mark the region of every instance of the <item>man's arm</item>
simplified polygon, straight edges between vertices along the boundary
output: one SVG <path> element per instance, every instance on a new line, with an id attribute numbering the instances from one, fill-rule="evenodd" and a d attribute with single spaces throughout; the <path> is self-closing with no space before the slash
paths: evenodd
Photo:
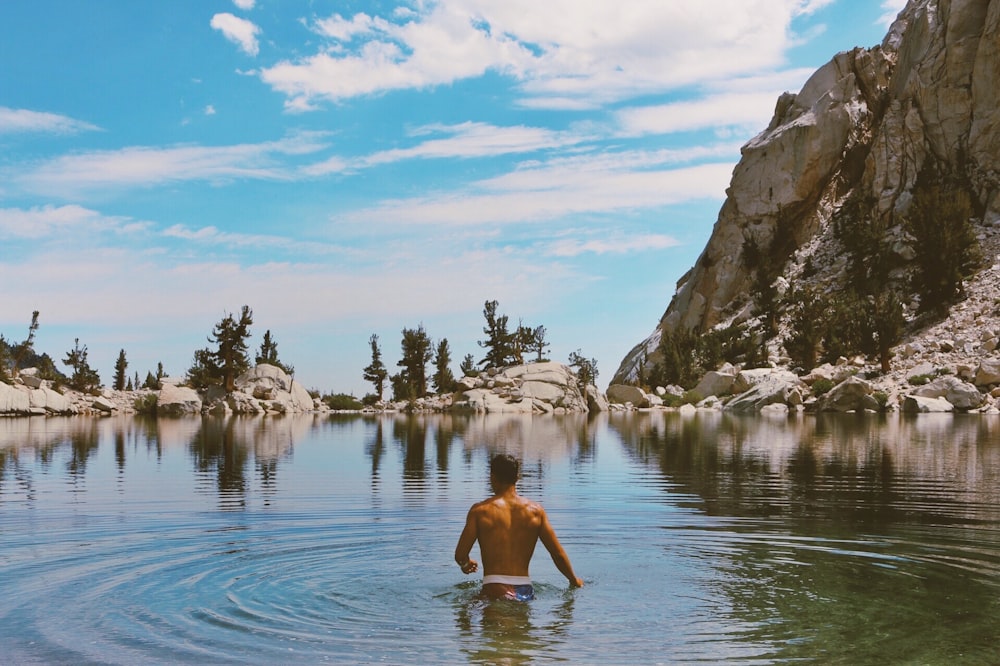
<path id="1" fill-rule="evenodd" d="M 458 541 L 455 552 L 455 560 L 465 574 L 470 574 L 478 571 L 478 562 L 470 558 L 471 550 L 478 537 L 477 522 L 476 518 L 473 513 L 473 508 L 468 513 L 466 523 Z"/>
<path id="2" fill-rule="evenodd" d="M 579 587 L 583 587 L 583 582 L 574 572 L 568 556 L 559 541 L 553 529 L 550 524 L 546 513 L 542 509 L 541 514 L 542 521 L 539 534 L 539 538 L 549 553 L 554 563 L 558 569 L 568 580 L 572 586 Z"/>

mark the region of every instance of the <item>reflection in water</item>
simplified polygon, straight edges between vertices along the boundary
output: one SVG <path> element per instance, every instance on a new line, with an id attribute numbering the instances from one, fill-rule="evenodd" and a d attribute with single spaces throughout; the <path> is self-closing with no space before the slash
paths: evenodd
<path id="1" fill-rule="evenodd" d="M 657 466 L 670 481 L 699 500 L 699 505 L 711 515 L 790 517 L 803 520 L 831 519 L 856 527 L 874 528 L 902 521 L 964 522 L 978 517 L 984 497 L 1000 503 L 1000 422 L 990 417 L 946 415 L 921 415 L 917 417 L 874 415 L 837 416 L 827 415 L 762 418 L 708 412 L 687 416 L 667 412 L 641 419 L 627 415 L 609 420 L 609 426 L 618 432 L 631 455 L 644 464 Z M 950 478 L 948 494 L 914 481 L 929 477 Z"/>
<path id="2" fill-rule="evenodd" d="M 975 417 L 792 416 L 787 419 L 750 418 L 712 413 L 647 419 L 622 418 L 609 421 L 634 459 L 660 472 L 672 491 L 688 495 L 693 506 L 711 515 L 742 518 L 744 522 L 724 522 L 717 531 L 687 539 L 691 557 L 709 560 L 717 571 L 716 585 L 731 601 L 733 618 L 746 623 L 746 641 L 777 646 L 769 657 L 782 660 L 814 657 L 820 645 L 828 662 L 848 661 L 861 649 L 870 663 L 902 662 L 937 663 L 961 651 L 978 664 L 1000 640 L 1000 627 L 982 620 L 996 615 L 1000 562 L 997 526 L 1000 522 L 1000 452 L 996 419 Z M 956 627 L 945 638 L 930 646 L 899 627 L 928 627 L 928 623 L 956 621 Z M 864 628 L 864 640 L 844 634 L 844 627 Z M 980 548 L 952 550 L 962 544 L 982 544 Z"/>
<path id="3" fill-rule="evenodd" d="M 827 415 L 747 418 L 718 413 L 646 413 L 564 417 L 411 415 L 154 419 L 85 417 L 0 420 L 0 661 L 15 663 L 534 663 L 719 663 L 994 663 L 1000 630 L 1000 420 L 991 417 Z M 460 576 L 450 558 L 468 506 L 488 492 L 486 462 L 496 452 L 509 452 L 524 460 L 523 494 L 542 500 L 587 587 L 569 592 L 541 549 L 532 567 L 538 598 L 528 605 L 477 600 L 480 582 Z"/>
<path id="4" fill-rule="evenodd" d="M 195 468 L 198 473 L 207 477 L 213 475 L 221 506 L 228 509 L 245 509 L 249 490 L 248 465 L 252 455 L 260 488 L 267 506 L 267 498 L 275 493 L 279 459 L 292 456 L 294 435 L 291 426 L 300 421 L 292 418 L 230 416 L 226 417 L 203 417 L 199 428 L 190 441 L 190 448 Z"/>
<path id="5" fill-rule="evenodd" d="M 466 584 L 466 589 L 454 602 L 456 625 L 463 643 L 463 649 L 470 663 L 511 665 L 526 664 L 557 659 L 563 644 L 568 640 L 567 629 L 572 625 L 575 595 L 573 590 L 558 590 L 549 586 L 538 588 L 538 598 L 531 603 L 484 599 L 478 595 L 478 584 Z"/>

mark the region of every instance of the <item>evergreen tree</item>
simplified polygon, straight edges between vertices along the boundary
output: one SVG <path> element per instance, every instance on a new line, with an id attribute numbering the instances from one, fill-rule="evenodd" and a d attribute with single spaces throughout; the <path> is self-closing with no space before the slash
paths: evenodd
<path id="1" fill-rule="evenodd" d="M 126 359 L 126 355 L 124 349 L 121 349 L 115 364 L 115 372 L 113 386 L 114 389 L 120 391 L 125 389 L 126 381 L 126 372 L 128 364 Z"/>
<path id="2" fill-rule="evenodd" d="M 918 176 L 913 191 L 913 197 L 907 221 L 907 229 L 914 238 L 915 261 L 918 269 L 914 278 L 914 287 L 921 297 L 921 311 L 942 312 L 961 294 L 963 280 L 972 273 L 981 260 L 981 252 L 971 220 L 974 213 L 972 197 L 957 177 L 940 174 L 936 166 L 929 160 Z"/>
<path id="3" fill-rule="evenodd" d="M 125 390 L 131 392 L 135 390 L 135 385 L 134 385 L 131 377 L 129 377 L 127 381 L 126 387 Z"/>
<path id="4" fill-rule="evenodd" d="M 162 362 L 158 362 L 157 367 L 157 371 L 155 376 L 157 383 L 157 388 L 159 388 L 161 381 L 166 375 Z"/>
<path id="5" fill-rule="evenodd" d="M 28 357 L 34 354 L 33 345 L 35 334 L 39 326 L 39 311 L 35 310 L 32 314 L 32 318 L 29 327 L 28 335 L 24 341 L 12 348 L 12 366 L 13 374 L 16 376 L 21 367 L 21 363 Z"/>
<path id="6" fill-rule="evenodd" d="M 235 389 L 235 379 L 249 368 L 250 363 L 247 354 L 248 347 L 249 329 L 253 322 L 251 309 L 245 304 L 241 310 L 239 321 L 231 314 L 227 314 L 215 327 L 209 341 L 217 343 L 216 359 L 222 374 L 222 383 L 228 393 Z"/>
<path id="7" fill-rule="evenodd" d="M 577 382 L 580 389 L 584 390 L 587 386 L 596 384 L 596 380 L 598 376 L 597 363 L 596 359 L 587 359 L 578 350 L 569 354 L 569 365 L 576 369 Z"/>
<path id="8" fill-rule="evenodd" d="M 388 372 L 382 360 L 382 354 L 379 345 L 379 339 L 376 334 L 372 334 L 369 339 L 371 351 L 371 363 L 363 369 L 363 378 L 367 381 L 372 383 L 378 400 L 382 401 L 385 387 L 385 383 L 388 377 Z"/>
<path id="9" fill-rule="evenodd" d="M 154 390 L 159 390 L 160 386 L 159 380 L 154 376 L 152 372 L 147 372 L 147 375 L 142 385 L 143 388 Z M 192 381 L 189 370 L 189 383 L 197 388 L 202 388 L 208 384 Z M 198 360 L 199 352 L 195 352 L 195 358 Z M 207 350 L 199 350 L 202 352 L 207 352 Z M 136 382 L 138 385 L 138 374 L 137 376 Z"/>
<path id="10" fill-rule="evenodd" d="M 417 329 L 403 329 L 401 345 L 402 355 L 401 360 L 396 364 L 403 368 L 403 381 L 409 385 L 408 395 L 419 398 L 427 395 L 426 364 L 432 359 L 431 342 L 421 323 Z"/>
<path id="11" fill-rule="evenodd" d="M 478 373 L 476 369 L 476 364 L 472 354 L 466 354 L 460 365 L 460 370 L 463 374 L 463 376 L 476 376 Z"/>
<path id="12" fill-rule="evenodd" d="M 73 349 L 69 351 L 63 363 L 74 370 L 69 380 L 70 386 L 84 392 L 91 392 L 100 387 L 100 379 L 98 373 L 89 366 L 88 357 L 88 351 L 86 346 L 80 347 L 77 337 Z"/>
<path id="13" fill-rule="evenodd" d="M 263 363 L 275 366 L 281 369 L 285 372 L 290 375 L 294 374 L 294 368 L 283 363 L 278 356 L 277 344 L 271 335 L 270 330 L 266 330 L 265 334 L 258 353 L 255 359 L 255 363 L 259 364 Z"/>
<path id="14" fill-rule="evenodd" d="M 227 313 L 225 317 L 214 326 L 208 341 L 216 344 L 216 349 L 205 348 L 195 352 L 192 365 L 187 374 L 189 384 L 197 388 L 204 388 L 212 384 L 221 384 L 228 393 L 234 390 L 236 378 L 248 369 L 250 364 L 247 341 L 250 334 L 249 329 L 253 322 L 250 306 L 244 305 L 237 320 L 232 313 Z"/>
<path id="15" fill-rule="evenodd" d="M 438 342 L 434 358 L 435 372 L 433 379 L 433 383 L 436 393 L 440 394 L 452 391 L 455 385 L 455 378 L 449 366 L 451 359 L 451 353 L 447 339 L 445 338 Z"/>
<path id="16" fill-rule="evenodd" d="M 483 314 L 486 320 L 486 325 L 483 330 L 487 337 L 484 341 L 479 341 L 479 345 L 487 350 L 485 357 L 480 361 L 480 365 L 487 367 L 503 367 L 510 364 L 514 359 L 514 337 L 508 330 L 508 316 L 497 314 L 498 300 L 485 301 Z"/>
<path id="17" fill-rule="evenodd" d="M 10 377 L 10 345 L 2 335 L 0 335 L 0 381 L 7 381 Z"/>
<path id="18" fill-rule="evenodd" d="M 529 330 L 526 336 L 524 347 L 526 352 L 535 354 L 535 362 L 541 362 L 545 360 L 545 350 L 551 345 L 545 340 L 547 332 L 545 326 L 538 326 Z"/>

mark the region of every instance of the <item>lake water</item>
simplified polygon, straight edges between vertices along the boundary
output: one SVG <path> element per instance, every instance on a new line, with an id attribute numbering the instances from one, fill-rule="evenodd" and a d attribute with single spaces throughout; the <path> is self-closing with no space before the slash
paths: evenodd
<path id="1" fill-rule="evenodd" d="M 723 414 L 631 413 L 588 417 L 322 416 L 156 420 L 81 417 L 0 419 L 0 664 L 461 664 L 465 663 L 680 664 L 695 663 L 1000 664 L 1000 419 L 992 416 L 809 416 L 741 418 Z M 585 588 L 569 589 L 541 546 L 531 567 L 538 599 L 527 604 L 478 600 L 478 579 L 463 576 L 451 558 L 468 506 L 488 494 L 487 461 L 494 452 L 511 452 L 525 461 L 521 493 L 543 502 Z"/>

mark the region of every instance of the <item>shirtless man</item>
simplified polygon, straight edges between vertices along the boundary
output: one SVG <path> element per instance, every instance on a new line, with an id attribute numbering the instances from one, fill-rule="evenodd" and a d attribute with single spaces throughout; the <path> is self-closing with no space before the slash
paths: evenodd
<path id="1" fill-rule="evenodd" d="M 496 455 L 490 461 L 490 478 L 494 496 L 472 506 L 468 514 L 466 523 L 455 550 L 455 560 L 466 575 L 478 571 L 479 563 L 469 557 L 474 544 L 478 539 L 484 567 L 483 593 L 487 598 L 525 601 L 534 598 L 529 571 L 529 566 L 537 541 L 541 540 L 559 571 L 566 577 L 572 586 L 581 587 L 584 582 L 575 575 L 568 557 L 560 544 L 544 510 L 540 505 L 518 495 L 515 486 L 519 476 L 519 462 L 510 455 Z"/>

